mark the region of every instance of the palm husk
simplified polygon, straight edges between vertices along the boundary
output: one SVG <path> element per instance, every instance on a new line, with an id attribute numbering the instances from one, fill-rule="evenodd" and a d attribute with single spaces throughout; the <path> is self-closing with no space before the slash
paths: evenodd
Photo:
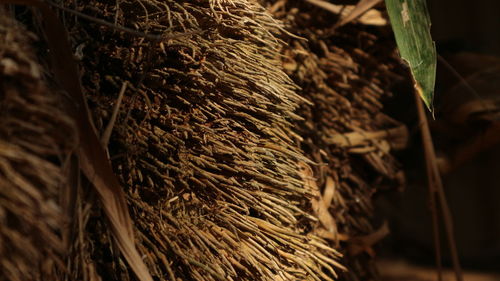
<path id="1" fill-rule="evenodd" d="M 345 34 L 322 40 L 314 32 L 325 32 L 325 16 L 306 24 L 312 13 L 311 7 L 299 5 L 299 13 L 290 11 L 294 6 L 287 4 L 281 9 L 272 9 L 273 16 L 258 3 L 251 0 L 223 1 L 130 1 L 111 3 L 106 1 L 64 2 L 57 8 L 68 32 L 74 55 L 80 65 L 82 83 L 95 129 L 107 151 L 109 159 L 125 193 L 138 249 L 153 278 L 157 280 L 333 280 L 349 266 L 352 277 L 365 278 L 372 269 L 364 254 L 371 253 L 371 245 L 387 232 L 385 228 L 375 231 L 370 219 L 373 213 L 371 198 L 378 186 L 401 181 L 400 169 L 390 154 L 391 149 L 404 147 L 406 129 L 382 113 L 381 101 L 395 75 L 391 70 L 390 55 L 375 60 L 374 54 L 355 47 Z M 64 179 L 72 183 L 71 209 L 59 196 L 61 213 L 72 220 L 69 228 L 54 236 L 62 240 L 64 270 L 57 270 L 53 280 L 135 280 L 130 262 L 120 245 L 106 205 L 110 198 L 97 200 L 92 177 L 82 181 L 73 169 Z M 355 27 L 364 45 L 374 46 L 374 36 Z M 20 273 L 18 280 L 41 280 Z M 42 154 L 40 158 L 50 162 L 51 154 Z M 61 116 L 69 116 L 63 111 L 51 111 Z M 45 50 L 42 46 L 39 56 L 43 57 Z M 57 133 L 45 131 L 53 138 Z M 342 260 L 342 251 L 349 257 Z M 69 192 L 62 187 L 60 193 Z"/>
<path id="2" fill-rule="evenodd" d="M 153 277 L 166 280 L 332 280 L 344 267 L 337 262 L 341 255 L 311 231 L 317 220 L 310 210 L 313 191 L 306 184 L 302 169 L 309 169 L 310 160 L 303 155 L 298 144 L 302 139 L 291 130 L 295 121 L 302 119 L 293 112 L 306 100 L 295 93 L 297 88 L 280 66 L 279 53 L 282 43 L 272 35 L 284 32 L 280 23 L 276 21 L 258 4 L 252 1 L 175 2 L 133 1 L 121 3 L 117 6 L 94 0 L 90 5 L 76 6 L 79 12 L 151 34 L 169 37 L 159 43 L 80 20 L 74 23 L 70 17 L 65 22 L 75 46 L 84 45 L 82 53 L 83 85 L 87 92 L 97 131 L 103 132 L 112 114 L 112 108 L 123 85 L 127 84 L 109 143 L 109 155 L 116 173 L 125 189 L 135 227 L 137 245 Z M 94 268 L 103 268 L 103 257 L 110 254 L 109 269 L 99 273 L 104 280 L 127 280 L 131 278 L 129 271 L 123 265 L 98 210 L 87 215 L 86 235 L 92 244 L 91 261 Z M 72 279 L 93 280 L 91 275 L 77 270 L 72 272 Z"/>

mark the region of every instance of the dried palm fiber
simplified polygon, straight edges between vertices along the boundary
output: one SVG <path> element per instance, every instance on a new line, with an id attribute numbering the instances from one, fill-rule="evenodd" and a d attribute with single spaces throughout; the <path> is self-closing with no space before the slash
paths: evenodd
<path id="1" fill-rule="evenodd" d="M 391 81 L 402 78 L 395 74 L 395 70 L 401 67 L 394 55 L 394 48 L 388 27 L 378 29 L 357 24 L 352 24 L 336 30 L 332 29 L 338 17 L 303 1 L 265 1 L 274 17 L 283 20 L 289 31 L 307 39 L 307 41 L 286 37 L 287 44 L 282 50 L 284 67 L 290 76 L 302 89 L 299 93 L 311 103 L 302 103 L 298 114 L 306 119 L 297 123 L 297 131 L 304 140 L 300 146 L 312 160 L 321 164 L 313 166 L 317 185 L 324 197 L 318 201 L 322 208 L 330 211 L 319 214 L 323 227 L 315 232 L 334 243 L 341 242 L 340 247 L 346 255 L 343 261 L 350 270 L 343 278 L 347 280 L 370 280 L 374 270 L 370 256 L 374 254 L 371 245 L 387 233 L 387 227 L 373 226 L 373 196 L 381 187 L 400 186 L 404 180 L 400 167 L 391 154 L 393 149 L 401 149 L 406 144 L 407 132 L 404 126 L 384 114 L 382 110 L 382 100 L 390 95 Z"/>
<path id="2" fill-rule="evenodd" d="M 67 219 L 59 203 L 61 187 L 66 184 L 65 164 L 76 141 L 73 121 L 62 110 L 60 97 L 45 85 L 42 75 L 43 71 L 37 60 L 34 50 L 30 46 L 35 40 L 35 36 L 19 25 L 5 10 L 0 7 L 0 280 L 22 281 L 27 280 L 55 280 L 56 269 L 61 265 L 65 249 L 62 234 Z"/>
<path id="3" fill-rule="evenodd" d="M 82 79 L 98 130 L 102 132 L 110 117 L 120 89 L 125 88 L 123 100 L 109 145 L 109 154 L 116 173 L 125 187 L 138 238 L 137 244 L 153 276 L 159 280 L 333 280 L 338 270 L 345 269 L 336 260 L 341 256 L 322 239 L 311 233 L 318 220 L 308 212 L 315 191 L 307 184 L 310 160 L 305 157 L 297 145 L 302 139 L 291 129 L 300 118 L 294 112 L 305 100 L 296 94 L 297 87 L 283 71 L 279 59 L 280 42 L 272 35 L 282 32 L 281 26 L 256 2 L 247 0 L 227 1 L 193 1 L 121 1 L 111 4 L 106 1 L 66 2 L 67 7 L 95 17 L 153 34 L 167 34 L 171 39 L 154 42 L 111 29 L 71 15 L 64 18 L 77 54 L 81 59 Z M 131 280 L 131 274 L 117 254 L 98 209 L 82 212 L 82 221 L 86 221 L 82 240 L 75 240 L 74 248 L 89 252 L 85 261 L 75 255 L 86 255 L 76 251 L 70 259 L 70 280 Z M 179 33 L 190 34 L 186 36 L 170 36 Z"/>

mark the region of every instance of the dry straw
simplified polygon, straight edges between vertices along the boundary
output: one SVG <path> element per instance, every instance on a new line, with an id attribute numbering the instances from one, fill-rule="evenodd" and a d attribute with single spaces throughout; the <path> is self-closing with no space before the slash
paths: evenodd
<path id="1" fill-rule="evenodd" d="M 48 89 L 42 79 L 43 71 L 37 62 L 34 50 L 29 47 L 33 42 L 34 35 L 15 22 L 4 10 L 0 8 L 0 231 L 0 280 L 22 281 L 27 280 L 54 280 L 56 267 L 62 266 L 65 252 L 66 223 L 68 217 L 60 200 L 63 196 L 62 191 L 68 176 L 66 167 L 69 162 L 69 156 L 76 143 L 74 123 L 62 110 L 60 95 Z"/>
<path id="2" fill-rule="evenodd" d="M 299 134 L 304 140 L 300 145 L 308 157 L 318 164 L 313 166 L 320 197 L 316 212 L 322 224 L 315 232 L 334 243 L 341 242 L 340 247 L 347 255 L 343 262 L 351 270 L 346 279 L 363 280 L 372 277 L 374 270 L 369 257 L 374 255 L 373 244 L 383 238 L 387 231 L 384 226 L 372 225 L 374 212 L 372 203 L 373 197 L 379 189 L 403 185 L 403 173 L 391 153 L 395 150 L 404 148 L 408 139 L 406 127 L 383 113 L 381 101 L 390 95 L 390 88 L 394 81 L 405 79 L 395 73 L 400 66 L 394 54 L 394 44 L 387 37 L 388 26 L 375 28 L 360 24 L 350 24 L 337 29 L 334 23 L 341 17 L 314 5 L 303 2 L 281 0 L 268 2 L 269 9 L 275 18 L 282 20 L 289 31 L 303 37 L 308 41 L 288 37 L 284 40 L 288 43 L 282 50 L 283 64 L 287 73 L 302 89 L 297 92 L 311 103 L 303 103 L 297 113 L 305 120 L 296 122 Z M 331 228 L 331 217 L 335 223 L 335 228 Z"/>
<path id="3" fill-rule="evenodd" d="M 283 32 L 280 22 L 275 21 L 259 4 L 249 1 L 188 1 L 181 3 L 174 1 L 131 1 L 110 5 L 95 0 L 91 5 L 76 6 L 81 12 L 150 34 L 193 34 L 156 42 L 100 26 L 90 21 L 67 19 L 66 24 L 75 46 L 82 45 L 83 84 L 88 94 L 98 130 L 103 130 L 112 114 L 111 110 L 123 84 L 127 85 L 109 146 L 109 153 L 116 172 L 126 190 L 138 240 L 138 247 L 153 276 L 166 280 L 332 280 L 343 267 L 338 262 L 340 255 L 323 240 L 311 232 L 317 220 L 309 211 L 314 192 L 305 183 L 300 168 L 311 163 L 298 148 L 300 137 L 292 131 L 293 124 L 301 118 L 294 113 L 305 100 L 295 93 L 296 87 L 281 68 L 279 58 L 282 43 L 272 35 Z M 103 268 L 103 257 L 108 256 L 111 269 L 99 273 L 106 280 L 123 280 L 129 278 L 129 272 L 122 267 L 98 210 L 88 216 L 85 249 L 95 249 L 90 254 L 94 268 Z M 93 278 L 76 259 L 72 279 Z"/>
<path id="4" fill-rule="evenodd" d="M 286 32 L 283 23 L 274 19 L 260 4 L 250 0 L 218 1 L 135 0 L 110 2 L 93 0 L 88 2 L 68 1 L 61 3 L 66 10 L 58 9 L 81 69 L 81 81 L 96 128 L 125 194 L 133 225 L 137 248 L 155 280 L 333 280 L 346 269 L 340 262 L 342 248 L 348 255 L 371 250 L 364 236 L 374 231 L 369 219 L 372 213 L 371 198 L 376 183 L 396 181 L 398 169 L 388 151 L 404 142 L 404 129 L 381 113 L 380 99 L 385 93 L 391 70 L 361 48 L 336 48 L 335 40 L 319 38 L 311 20 L 311 7 L 300 6 L 298 11 L 285 1 L 279 1 L 271 10 L 275 18 L 281 18 L 291 31 L 307 38 L 307 42 Z M 0 229 L 0 240 L 13 242 L 17 254 L 8 256 L 0 243 L 0 266 L 9 270 L 17 280 L 48 280 L 41 274 L 51 274 L 51 280 L 135 280 L 133 265 L 122 244 L 117 230 L 107 204 L 121 199 L 97 197 L 89 186 L 97 184 L 91 177 L 88 182 L 80 178 L 74 165 L 69 165 L 69 149 L 76 143 L 72 120 L 59 107 L 66 93 L 47 91 L 40 76 L 22 81 L 41 68 L 26 47 L 26 39 L 13 21 L 5 21 L 2 31 L 17 39 L 0 43 L 0 62 L 18 61 L 32 68 L 0 69 L 0 75 L 18 78 L 19 83 L 0 83 L 17 98 L 1 93 L 2 122 L 13 120 L 25 126 L 4 125 L 0 129 L 0 143 L 10 149 L 0 150 L 0 177 L 5 177 L 7 186 L 0 191 L 0 220 L 9 215 L 9 222 L 29 218 L 22 214 L 32 212 L 41 219 L 28 221 L 26 229 L 15 225 Z M 26 185 L 43 195 L 27 192 L 31 201 L 12 211 L 8 202 L 23 199 Z M 367 270 L 368 264 L 359 262 L 348 262 L 356 274 Z M 362 31 L 359 38 L 373 45 L 375 36 Z M 81 129 L 81 118 L 77 117 L 81 151 L 86 136 Z M 63 66 L 60 61 L 52 71 L 61 76 Z M 70 230 L 62 223 L 64 218 L 71 218 Z M 101 21 L 74 16 L 83 13 Z M 110 28 L 103 20 L 125 28 Z M 37 142 L 26 142 L 29 136 L 37 136 Z M 40 268 L 30 275 L 26 268 Z M 26 119 L 37 114 L 47 113 L 39 118 Z M 31 247 L 20 248 L 21 242 Z M 48 252 L 52 258 L 42 259 Z"/>

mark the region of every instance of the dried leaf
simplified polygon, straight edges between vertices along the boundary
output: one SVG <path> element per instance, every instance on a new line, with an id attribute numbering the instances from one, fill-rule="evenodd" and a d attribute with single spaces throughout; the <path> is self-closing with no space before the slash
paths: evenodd
<path id="1" fill-rule="evenodd" d="M 317 185 L 312 172 L 311 168 L 304 163 L 298 163 L 301 168 L 301 172 L 300 174 L 306 184 L 306 188 L 311 190 L 314 196 L 311 201 L 312 206 L 314 213 L 321 223 L 324 228 L 333 236 L 330 237 L 337 237 L 337 228 L 335 220 L 330 212 L 329 213 L 328 207 L 323 198 Z M 337 238 L 333 238 L 334 241 Z"/>
<path id="2" fill-rule="evenodd" d="M 389 148 L 396 149 L 401 149 L 405 148 L 408 141 L 408 132 L 406 126 L 399 126 L 394 128 L 383 130 L 371 132 L 366 132 L 360 131 L 334 135 L 328 138 L 327 142 L 337 145 L 341 147 L 352 148 L 359 147 L 363 148 L 372 146 L 379 143 L 384 142 L 388 145 L 390 142 L 390 147 L 386 147 L 384 150 L 388 153 Z"/>
<path id="3" fill-rule="evenodd" d="M 341 17 L 341 19 L 337 25 L 338 26 L 342 26 L 346 24 L 355 20 L 367 12 L 376 5 L 383 1 L 381 0 L 362 0 L 358 2 L 358 3 L 349 13 L 344 16 Z"/>

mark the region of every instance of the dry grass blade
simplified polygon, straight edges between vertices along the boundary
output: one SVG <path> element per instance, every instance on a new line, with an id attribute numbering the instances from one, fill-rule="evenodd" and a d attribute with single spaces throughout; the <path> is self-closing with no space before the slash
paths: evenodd
<path id="1" fill-rule="evenodd" d="M 138 278 L 143 281 L 153 281 L 135 246 L 134 237 L 130 218 L 124 194 L 105 155 L 104 151 L 89 120 L 88 109 L 81 88 L 76 64 L 71 53 L 66 30 L 58 20 L 56 15 L 51 11 L 48 5 L 40 1 L 24 1 L 1 1 L 11 3 L 35 6 L 39 9 L 45 22 L 44 30 L 51 53 L 54 73 L 62 87 L 73 99 L 75 108 L 71 111 L 75 114 L 80 140 L 78 151 L 80 166 L 84 174 L 92 183 L 100 197 L 105 213 L 109 220 L 113 235 L 123 255 Z"/>
<path id="2" fill-rule="evenodd" d="M 49 27 L 45 30 L 52 53 L 54 62 L 54 71 L 65 89 L 71 94 L 77 103 L 77 121 L 80 137 L 80 144 L 78 152 L 80 166 L 84 174 L 92 183 L 100 197 L 105 213 L 109 219 L 113 235 L 122 253 L 139 280 L 144 281 L 153 281 L 147 268 L 135 247 L 134 236 L 125 196 L 106 157 L 103 149 L 90 123 L 88 110 L 81 90 L 76 67 L 71 54 L 65 30 L 57 20 L 56 15 L 46 6 L 40 6 Z"/>
<path id="3" fill-rule="evenodd" d="M 452 215 L 450 209 L 449 209 L 437 163 L 436 156 L 433 145 L 433 143 L 423 105 L 417 93 L 415 93 L 418 114 L 421 127 L 422 140 L 424 148 L 427 169 L 429 180 L 429 189 L 431 193 L 431 199 L 436 198 L 436 203 L 439 203 L 445 230 L 447 237 L 448 246 L 450 251 L 453 266 L 455 273 L 456 281 L 463 281 L 463 276 L 455 240 Z M 434 204 L 432 212 L 436 214 L 438 211 L 437 204 Z M 437 219 L 433 217 L 434 227 L 438 227 L 435 222 Z M 436 251 L 440 251 L 440 249 L 436 249 Z M 439 272 L 439 279 L 441 275 Z"/>
<path id="4" fill-rule="evenodd" d="M 123 83 L 119 93 L 118 98 L 113 108 L 112 115 L 101 137 L 101 143 L 104 149 L 106 149 L 108 145 L 118 114 L 125 92 L 126 91 L 128 82 L 127 81 L 123 82 Z"/>
<path id="5" fill-rule="evenodd" d="M 342 11 L 343 7 L 342 5 L 336 5 L 326 1 L 320 0 L 306 0 L 306 2 L 307 2 L 314 5 L 324 9 L 332 13 L 338 14 Z"/>
<path id="6" fill-rule="evenodd" d="M 334 135 L 328 138 L 328 142 L 333 143 L 342 147 L 354 147 L 364 145 L 371 142 L 375 143 L 378 141 L 387 141 L 391 144 L 391 148 L 396 149 L 401 149 L 405 147 L 409 137 L 407 129 L 405 126 L 401 125 L 401 126 L 394 128 L 383 130 L 371 132 L 365 132 L 361 131 Z"/>
<path id="7" fill-rule="evenodd" d="M 382 0 L 360 0 L 356 6 L 349 13 L 344 16 L 342 16 L 340 20 L 337 24 L 337 26 L 342 26 L 357 19 L 376 5 L 382 2 Z"/>

